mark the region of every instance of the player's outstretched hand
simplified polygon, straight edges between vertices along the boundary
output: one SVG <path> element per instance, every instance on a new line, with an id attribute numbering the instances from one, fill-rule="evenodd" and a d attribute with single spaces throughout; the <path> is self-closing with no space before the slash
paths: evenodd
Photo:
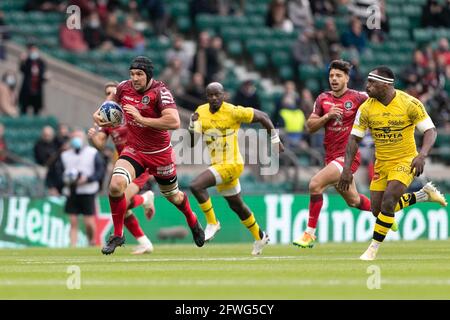
<path id="1" fill-rule="evenodd" d="M 280 153 L 284 152 L 285 148 L 282 142 L 280 141 L 278 144 L 278 152 Z"/>
<path id="2" fill-rule="evenodd" d="M 337 188 L 342 191 L 346 191 L 348 190 L 351 183 L 352 183 L 353 177 L 353 176 L 350 170 L 344 168 L 344 169 L 340 177 L 340 179 L 338 183 Z"/>
<path id="3" fill-rule="evenodd" d="M 423 172 L 425 164 L 425 156 L 424 156 L 420 154 L 419 155 L 415 157 L 412 161 L 411 166 L 411 173 L 414 173 L 415 176 L 420 176 Z"/>
<path id="4" fill-rule="evenodd" d="M 100 127 L 111 127 L 112 125 L 112 123 L 108 121 L 104 121 L 104 120 L 101 116 L 99 112 L 99 110 L 98 109 L 95 113 L 94 111 L 93 117 L 94 123 L 98 125 Z"/>
<path id="5" fill-rule="evenodd" d="M 123 110 L 133 117 L 134 120 L 139 123 L 142 117 L 140 113 L 137 108 L 129 104 L 127 104 L 123 106 Z"/>

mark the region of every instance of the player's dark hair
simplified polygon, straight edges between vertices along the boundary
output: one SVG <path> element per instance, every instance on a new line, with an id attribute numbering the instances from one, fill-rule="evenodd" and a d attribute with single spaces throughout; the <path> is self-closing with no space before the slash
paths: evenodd
<path id="1" fill-rule="evenodd" d="M 330 63 L 329 70 L 333 69 L 337 69 L 342 71 L 348 75 L 349 74 L 352 67 L 351 63 L 348 62 L 343 60 L 334 60 Z"/>
<path id="2" fill-rule="evenodd" d="M 138 56 L 133 59 L 133 60 L 130 65 L 129 69 L 138 69 L 144 71 L 144 72 L 147 76 L 147 85 L 153 77 L 153 69 L 154 69 L 152 60 L 147 57 L 143 56 Z"/>
<path id="3" fill-rule="evenodd" d="M 374 71 L 376 71 L 378 75 L 383 77 L 390 78 L 394 80 L 395 80 L 395 75 L 394 73 L 389 67 L 385 66 L 379 66 L 374 69 Z"/>

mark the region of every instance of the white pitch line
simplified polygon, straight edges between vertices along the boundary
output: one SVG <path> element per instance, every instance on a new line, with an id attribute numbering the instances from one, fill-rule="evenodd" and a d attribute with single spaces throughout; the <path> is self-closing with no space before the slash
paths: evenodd
<path id="1" fill-rule="evenodd" d="M 263 260 L 274 261 L 349 261 L 359 261 L 358 256 L 352 257 L 325 257 L 303 256 L 260 256 L 256 257 L 222 257 L 200 258 L 129 258 L 108 258 L 110 257 L 81 259 L 77 258 L 61 259 L 56 259 L 48 261 L 35 259 L 19 259 L 17 260 L 19 264 L 54 264 L 77 263 L 112 263 L 135 262 L 183 262 L 187 261 L 192 262 L 221 261 L 237 262 L 242 261 L 259 261 Z M 379 258 L 376 262 L 396 261 L 403 260 L 409 261 L 412 260 L 416 261 L 435 260 L 450 260 L 450 257 L 436 256 L 424 256 L 419 257 L 401 257 Z"/>
<path id="2" fill-rule="evenodd" d="M 143 279 L 139 280 L 81 280 L 81 286 L 103 286 L 128 286 L 147 287 L 151 288 L 157 286 L 183 286 L 187 287 L 198 286 L 202 286 L 206 287 L 211 286 L 259 286 L 264 287 L 271 286 L 275 287 L 286 286 L 357 286 L 366 287 L 366 280 L 319 280 L 297 279 L 252 280 L 225 279 L 217 280 L 156 280 Z M 381 281 L 381 285 L 390 286 L 450 286 L 450 279 L 402 279 L 398 280 L 392 279 L 385 279 Z M 0 280 L 0 287 L 29 286 L 66 286 L 66 280 Z"/>

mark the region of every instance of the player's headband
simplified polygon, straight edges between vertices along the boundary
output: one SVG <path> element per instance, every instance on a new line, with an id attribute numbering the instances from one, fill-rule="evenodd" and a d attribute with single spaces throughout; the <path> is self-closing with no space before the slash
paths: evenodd
<path id="1" fill-rule="evenodd" d="M 394 79 L 381 76 L 373 73 L 369 73 L 368 78 L 369 79 L 373 80 L 378 81 L 389 84 L 393 84 L 394 83 Z"/>

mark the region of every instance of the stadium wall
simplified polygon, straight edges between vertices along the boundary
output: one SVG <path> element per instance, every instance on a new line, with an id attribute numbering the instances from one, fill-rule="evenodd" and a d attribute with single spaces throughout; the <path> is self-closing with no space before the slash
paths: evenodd
<path id="1" fill-rule="evenodd" d="M 40 199 L 22 197 L 1 198 L 0 205 L 0 247 L 36 246 L 53 247 L 69 247 L 69 225 L 68 216 L 63 213 L 65 199 L 52 197 Z M 269 194 L 258 196 L 243 196 L 246 202 L 253 211 L 260 225 L 270 234 L 271 244 L 290 244 L 305 228 L 308 218 L 308 207 L 309 197 L 305 195 L 283 194 Z M 324 196 L 324 205 L 319 221 L 317 233 L 319 242 L 367 242 L 371 237 L 375 220 L 371 213 L 348 208 L 341 196 L 336 195 Z M 397 213 L 396 218 L 400 225 L 399 232 L 389 232 L 387 239 L 391 241 L 424 239 L 433 240 L 444 240 L 449 238 L 450 215 L 447 208 L 442 208 L 434 203 L 420 203 Z M 162 240 L 158 238 L 159 232 L 175 227 L 187 228 L 183 215 L 171 204 L 160 196 L 155 199 L 157 212 L 151 221 L 145 220 L 142 208 L 137 208 L 135 212 L 139 219 L 144 230 L 154 243 L 192 243 L 190 231 L 184 239 Z M 214 239 L 214 243 L 251 242 L 252 238 L 249 233 L 241 224 L 236 215 L 228 208 L 224 199 L 220 197 L 212 197 L 216 214 L 222 225 L 222 229 Z M 98 201 L 97 232 L 97 243 L 103 242 L 112 230 L 109 205 L 107 197 L 100 197 Z M 194 198 L 190 197 L 191 204 L 205 226 L 205 220 Z M 78 245 L 87 246 L 87 240 L 84 232 L 80 230 Z M 127 231 L 125 234 L 128 244 L 136 243 L 134 239 Z"/>

